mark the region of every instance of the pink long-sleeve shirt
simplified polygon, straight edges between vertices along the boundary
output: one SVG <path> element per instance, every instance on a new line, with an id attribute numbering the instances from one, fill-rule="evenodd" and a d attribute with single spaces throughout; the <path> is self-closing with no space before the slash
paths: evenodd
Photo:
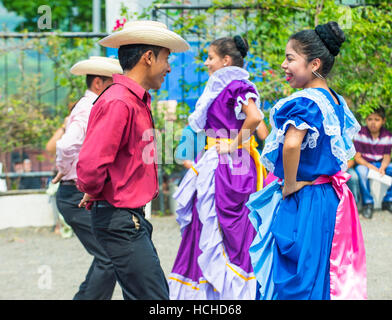
<path id="1" fill-rule="evenodd" d="M 61 180 L 77 180 L 76 166 L 78 161 L 79 153 L 85 138 L 89 116 L 93 103 L 98 97 L 95 93 L 89 90 L 86 90 L 85 94 L 78 102 L 72 111 L 69 117 L 66 128 L 65 133 L 60 140 L 57 141 L 56 146 L 56 164 L 58 171 L 66 175 Z"/>
<path id="2" fill-rule="evenodd" d="M 86 137 L 79 155 L 77 170 L 78 177 L 77 184 L 78 189 L 92 196 L 92 201 L 99 200 L 105 200 L 117 208 L 137 208 L 143 206 L 157 196 L 159 192 L 157 169 L 157 149 L 154 134 L 154 126 L 151 111 L 151 97 L 147 91 L 136 82 L 124 75 L 113 74 L 113 85 L 106 90 L 95 103 L 90 115 Z"/>

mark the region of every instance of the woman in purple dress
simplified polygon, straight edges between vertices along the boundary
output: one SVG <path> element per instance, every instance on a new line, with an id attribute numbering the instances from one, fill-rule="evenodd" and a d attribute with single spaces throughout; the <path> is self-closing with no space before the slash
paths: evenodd
<path id="1" fill-rule="evenodd" d="M 172 271 L 169 277 L 170 299 L 254 299 L 256 292 L 256 281 L 249 255 L 249 248 L 255 236 L 255 232 L 248 218 L 249 210 L 245 205 L 251 194 L 262 187 L 263 169 L 252 134 L 264 117 L 259 107 L 259 95 L 255 86 L 249 79 L 249 73 L 242 68 L 248 48 L 247 42 L 239 36 L 218 39 L 212 42 L 205 62 L 210 76 L 205 89 L 197 102 L 195 110 L 189 117 L 189 124 L 195 132 L 205 131 L 207 138 L 206 151 L 198 155 L 193 166 L 186 174 L 174 196 L 178 203 L 177 218 L 182 234 L 182 239 Z"/>

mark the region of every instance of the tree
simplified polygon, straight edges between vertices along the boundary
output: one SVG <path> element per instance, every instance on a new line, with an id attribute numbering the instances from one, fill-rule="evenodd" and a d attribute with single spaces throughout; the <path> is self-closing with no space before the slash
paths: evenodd
<path id="1" fill-rule="evenodd" d="M 36 49 L 47 55 L 52 60 L 57 71 L 57 80 L 62 87 L 67 88 L 68 92 L 66 103 L 67 104 L 75 102 L 80 99 L 83 95 L 86 87 L 85 82 L 85 77 L 79 76 L 75 76 L 70 73 L 70 68 L 77 62 L 88 58 L 91 51 L 94 46 L 94 40 L 87 38 L 76 38 L 72 39 L 68 38 L 63 38 L 59 36 L 51 36 L 47 38 L 45 47 L 42 43 Z"/>
<path id="2" fill-rule="evenodd" d="M 42 147 L 46 142 L 54 131 L 61 124 L 61 120 L 59 116 L 54 116 L 53 111 L 51 106 L 39 102 L 35 94 L 39 89 L 38 76 L 27 77 L 18 84 L 20 88 L 17 93 L 9 96 L 7 100 L 3 99 L 0 100 L 0 135 L 2 138 L 0 142 L 0 152 L 8 152 L 18 148 L 27 148 Z"/>
<path id="3" fill-rule="evenodd" d="M 67 105 L 78 100 L 83 94 L 86 85 L 84 77 L 70 75 L 69 70 L 73 64 L 80 60 L 88 58 L 88 54 L 93 46 L 93 41 L 89 39 L 68 39 L 57 36 L 52 36 L 47 38 L 45 43 L 36 39 L 30 40 L 17 48 L 14 44 L 10 44 L 15 54 L 23 54 L 23 50 L 35 50 L 45 54 L 54 62 L 54 66 L 57 70 L 57 82 L 69 91 L 65 103 L 54 106 L 40 100 L 38 93 L 43 91 L 48 84 L 43 79 L 43 74 L 33 74 L 26 72 L 22 63 L 18 66 L 19 76 L 14 80 L 14 84 L 17 89 L 14 93 L 5 97 L 0 88 L 0 123 L 0 152 L 8 152 L 18 148 L 43 148 L 53 133 L 62 123 L 68 112 Z M 0 51 L 0 55 L 8 53 L 7 47 Z"/>

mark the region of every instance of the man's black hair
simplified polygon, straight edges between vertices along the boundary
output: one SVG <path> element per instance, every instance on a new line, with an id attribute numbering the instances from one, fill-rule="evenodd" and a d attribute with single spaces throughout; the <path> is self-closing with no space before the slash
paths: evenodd
<path id="1" fill-rule="evenodd" d="M 126 70 L 131 70 L 139 61 L 143 54 L 150 49 L 157 58 L 163 47 L 153 45 L 139 44 L 131 44 L 129 45 L 120 46 L 118 52 L 118 56 L 120 64 L 125 73 Z"/>
<path id="2" fill-rule="evenodd" d="M 91 86 L 94 79 L 94 78 L 98 77 L 102 79 L 103 82 L 111 78 L 109 77 L 108 77 L 100 75 L 92 75 L 88 74 L 86 77 L 86 84 L 88 89 L 90 89 Z"/>

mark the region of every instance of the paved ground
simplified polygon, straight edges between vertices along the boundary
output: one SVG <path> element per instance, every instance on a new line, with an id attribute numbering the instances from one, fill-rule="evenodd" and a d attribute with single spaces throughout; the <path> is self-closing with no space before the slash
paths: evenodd
<path id="1" fill-rule="evenodd" d="M 84 278 L 92 259 L 85 251 L 76 238 L 64 239 L 50 231 L 50 228 L 24 228 L 0 230 L 0 299 L 39 299 L 51 299 L 56 300 L 71 299 Z M 392 214 L 385 212 L 376 212 L 372 220 L 367 220 L 361 217 L 361 221 L 367 253 L 368 285 L 368 291 L 369 299 L 392 299 Z M 150 220 L 154 226 L 153 239 L 161 260 L 162 266 L 166 274 L 170 272 L 179 245 L 180 235 L 174 216 L 168 217 L 154 217 Z M 112 299 L 122 299 L 121 290 L 117 285 Z"/>

